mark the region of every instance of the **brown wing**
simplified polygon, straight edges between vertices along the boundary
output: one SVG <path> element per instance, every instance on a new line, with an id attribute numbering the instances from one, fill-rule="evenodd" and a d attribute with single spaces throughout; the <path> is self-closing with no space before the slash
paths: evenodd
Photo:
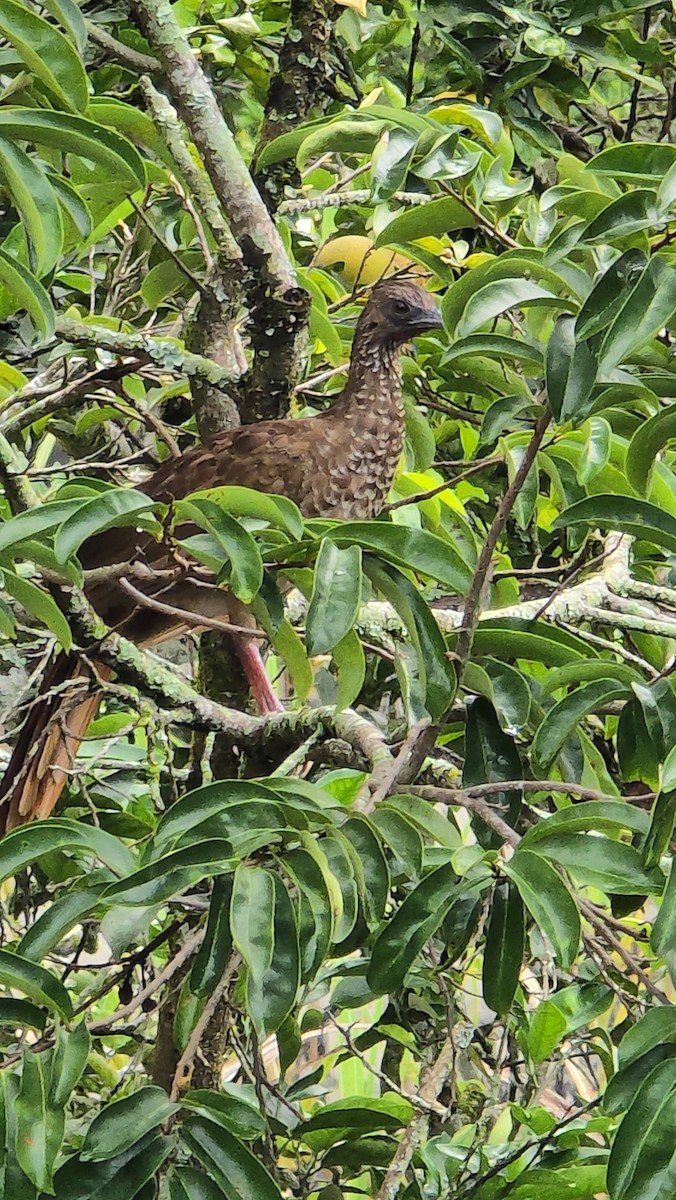
<path id="1" fill-rule="evenodd" d="M 303 497 L 308 436 L 319 431 L 317 426 L 313 432 L 308 428 L 317 419 L 301 419 L 258 423 L 219 435 L 208 447 L 198 447 L 179 458 L 165 462 L 141 488 L 146 494 L 164 502 L 182 498 L 195 491 L 226 485 L 244 486 L 267 492 L 279 492 L 301 504 Z"/>

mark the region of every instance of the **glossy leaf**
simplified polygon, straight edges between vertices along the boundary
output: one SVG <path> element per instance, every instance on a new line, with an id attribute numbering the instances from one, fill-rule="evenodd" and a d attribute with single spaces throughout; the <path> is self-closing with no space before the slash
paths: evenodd
<path id="1" fill-rule="evenodd" d="M 55 96 L 61 105 L 75 112 L 80 111 L 86 106 L 88 97 L 87 80 L 82 62 L 76 50 L 60 30 L 16 0 L 0 0 L 0 32 L 16 49 L 27 66 Z"/>
<path id="2" fill-rule="evenodd" d="M 107 1161 L 126 1151 L 148 1133 L 157 1128 L 177 1110 L 177 1106 L 171 1103 L 160 1087 L 146 1086 L 114 1102 L 95 1117 L 88 1129 L 80 1156 L 81 1160 L 94 1162 Z"/>
<path id="3" fill-rule="evenodd" d="M 79 116 L 42 109 L 6 106 L 0 112 L 0 136 L 54 148 L 59 152 L 79 155 L 98 164 L 115 183 L 121 194 L 137 191 L 145 185 L 146 175 L 144 164 L 137 150 L 124 138 L 96 123 Z"/>
<path id="4" fill-rule="evenodd" d="M 55 317 L 51 300 L 47 292 L 40 282 L 17 260 L 0 248 L 0 281 L 11 295 L 14 306 L 13 311 L 23 309 L 27 312 L 44 341 L 50 340 L 54 335 Z M 0 120 L 0 131 L 2 126 Z"/>
<path id="5" fill-rule="evenodd" d="M 57 1105 L 50 1097 L 50 1063 L 47 1055 L 25 1049 L 23 1054 L 21 1084 L 15 1103 L 16 1149 L 18 1163 L 37 1189 L 52 1193 L 52 1176 L 55 1162 L 60 1151 L 65 1129 L 65 1117 L 62 1105 Z"/>
<path id="6" fill-rule="evenodd" d="M 136 526 L 140 515 L 149 511 L 154 505 L 154 500 L 131 489 L 116 488 L 101 493 L 83 504 L 64 521 L 57 530 L 54 543 L 54 549 L 58 561 L 64 563 L 77 552 L 85 540 L 110 528 L 120 526 Z"/>
<path id="7" fill-rule="evenodd" d="M 566 525 L 581 523 L 624 532 L 641 540 L 648 541 L 671 552 L 676 552 L 676 519 L 671 514 L 648 502 L 624 496 L 598 495 L 572 505 L 565 514 L 557 518 L 554 523 L 557 528 Z"/>
<path id="8" fill-rule="evenodd" d="M 476 219 L 460 201 L 448 196 L 433 200 L 423 205 L 410 207 L 394 218 L 376 238 L 376 246 L 404 243 L 433 236 L 439 236 L 460 229 L 473 227 L 476 223 Z"/>
<path id="9" fill-rule="evenodd" d="M 503 871 L 515 884 L 526 907 L 537 924 L 550 941 L 562 967 L 568 968 L 577 954 L 580 937 L 580 920 L 576 904 L 558 872 L 539 854 L 527 849 L 520 848 L 511 860 L 503 865 Z"/>
<path id="10" fill-rule="evenodd" d="M 273 1180 L 264 1167 L 244 1145 L 223 1128 L 201 1116 L 190 1115 L 183 1124 L 181 1136 L 188 1150 L 203 1164 L 210 1176 L 222 1190 L 229 1200 L 250 1200 L 253 1196 L 258 1200 L 281 1200 L 281 1194 Z"/>
<path id="11" fill-rule="evenodd" d="M 306 620 L 306 638 L 308 653 L 312 656 L 329 653 L 352 629 L 357 616 L 361 597 L 361 547 L 357 545 L 341 548 L 327 538 L 321 543 L 315 564 L 313 580 L 313 589 Z"/>
<path id="12" fill-rule="evenodd" d="M 648 872 L 643 865 L 639 851 L 632 846 L 599 835 L 592 837 L 580 831 L 551 834 L 536 843 L 537 853 L 564 867 L 583 885 L 595 887 L 609 894 L 641 894 L 654 891 L 661 892 L 664 881 L 660 873 L 654 870 Z"/>
<path id="13" fill-rule="evenodd" d="M 608 1187 L 612 1200 L 631 1200 L 635 1197 L 651 1196 L 655 1200 L 667 1200 L 671 1192 L 673 1175 L 674 1137 L 676 1133 L 676 1063 L 670 1061 L 658 1065 L 641 1086 L 615 1137 L 608 1165 Z"/>
<path id="14" fill-rule="evenodd" d="M 429 873 L 406 897 L 396 913 L 376 939 L 372 952 L 367 977 L 370 986 L 378 994 L 394 991 L 400 987 L 418 955 L 427 941 L 440 926 L 451 904 L 458 885 L 458 878 L 448 864 Z"/>
<path id="15" fill-rule="evenodd" d="M 68 993 L 62 984 L 49 972 L 40 966 L 22 959 L 19 955 L 6 950 L 0 950 L 0 984 L 8 988 L 15 989 L 28 997 L 39 1006 L 44 1006 L 68 1020 L 72 1014 L 72 1004 Z"/>
<path id="16" fill-rule="evenodd" d="M 652 468 L 657 455 L 672 438 L 676 438 L 676 404 L 663 409 L 640 425 L 632 438 L 627 450 L 626 463 L 627 478 L 636 493 L 642 496 L 646 495 Z"/>
<path id="17" fill-rule="evenodd" d="M 485 1003 L 497 1013 L 503 1015 L 509 1012 L 519 981 L 524 949 L 524 920 L 523 905 L 518 891 L 513 884 L 503 881 L 495 885 L 489 921 L 487 927 L 483 961 L 483 995 Z"/>
<path id="18" fill-rule="evenodd" d="M 58 200 L 49 178 L 23 149 L 4 137 L 0 137 L 0 178 L 7 189 L 24 225 L 28 239 L 31 266 L 39 278 L 48 274 L 58 263 L 63 245 L 63 228 Z"/>
<path id="19" fill-rule="evenodd" d="M 213 887 L 204 939 L 195 957 L 190 975 L 190 990 L 199 997 L 209 996 L 222 978 L 232 947 L 232 938 L 230 928 L 230 906 L 233 883 L 229 876 L 215 878 Z"/>
<path id="20" fill-rule="evenodd" d="M 669 319 L 676 308 L 676 269 L 660 256 L 654 256 L 625 300 L 624 304 L 608 329 L 600 348 L 599 371 L 606 374 L 631 357 L 632 353 L 655 335 Z"/>
<path id="21" fill-rule="evenodd" d="M 612 678 L 597 680 L 575 690 L 568 694 L 549 711 L 537 731 L 532 746 L 532 755 L 534 761 L 543 772 L 547 769 L 584 717 L 611 701 L 625 698 L 628 690 Z"/>
<path id="22" fill-rule="evenodd" d="M 65 650 L 71 650 L 73 643 L 72 634 L 67 620 L 50 594 L 30 580 L 12 571 L 6 567 L 2 567 L 2 576 L 5 589 L 26 611 L 34 616 L 52 632 Z"/>
<path id="23" fill-rule="evenodd" d="M 339 545 L 358 544 L 396 566 L 405 567 L 435 580 L 449 588 L 455 594 L 464 594 L 471 579 L 470 569 L 453 546 L 436 535 L 425 530 L 409 528 L 383 522 L 349 522 L 329 530 L 327 535 Z"/>

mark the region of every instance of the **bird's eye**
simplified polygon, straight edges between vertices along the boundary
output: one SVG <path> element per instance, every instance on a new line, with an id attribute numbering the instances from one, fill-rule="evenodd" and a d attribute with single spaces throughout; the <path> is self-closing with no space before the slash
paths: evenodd
<path id="1" fill-rule="evenodd" d="M 394 302 L 395 311 L 399 314 L 403 315 L 407 314 L 410 310 L 410 305 L 404 299 L 399 299 Z"/>

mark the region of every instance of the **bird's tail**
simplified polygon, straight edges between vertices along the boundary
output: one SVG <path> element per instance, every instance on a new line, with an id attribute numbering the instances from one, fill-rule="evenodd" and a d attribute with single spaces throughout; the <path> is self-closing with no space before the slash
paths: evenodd
<path id="1" fill-rule="evenodd" d="M 33 701 L 0 784 L 0 836 L 29 821 L 49 816 L 58 800 L 88 727 L 97 712 L 101 698 L 92 670 L 75 654 L 61 654 L 54 661 L 43 678 L 39 694 Z M 106 679 L 110 673 L 109 668 L 97 664 L 97 679 Z"/>

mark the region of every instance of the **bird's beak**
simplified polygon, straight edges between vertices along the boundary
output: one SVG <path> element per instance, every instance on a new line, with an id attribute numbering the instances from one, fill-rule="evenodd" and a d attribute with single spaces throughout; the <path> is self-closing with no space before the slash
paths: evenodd
<path id="1" fill-rule="evenodd" d="M 418 313 L 414 315 L 411 322 L 414 335 L 437 330 L 443 330 L 444 326 L 440 311 L 436 306 L 432 308 L 421 309 Z"/>

